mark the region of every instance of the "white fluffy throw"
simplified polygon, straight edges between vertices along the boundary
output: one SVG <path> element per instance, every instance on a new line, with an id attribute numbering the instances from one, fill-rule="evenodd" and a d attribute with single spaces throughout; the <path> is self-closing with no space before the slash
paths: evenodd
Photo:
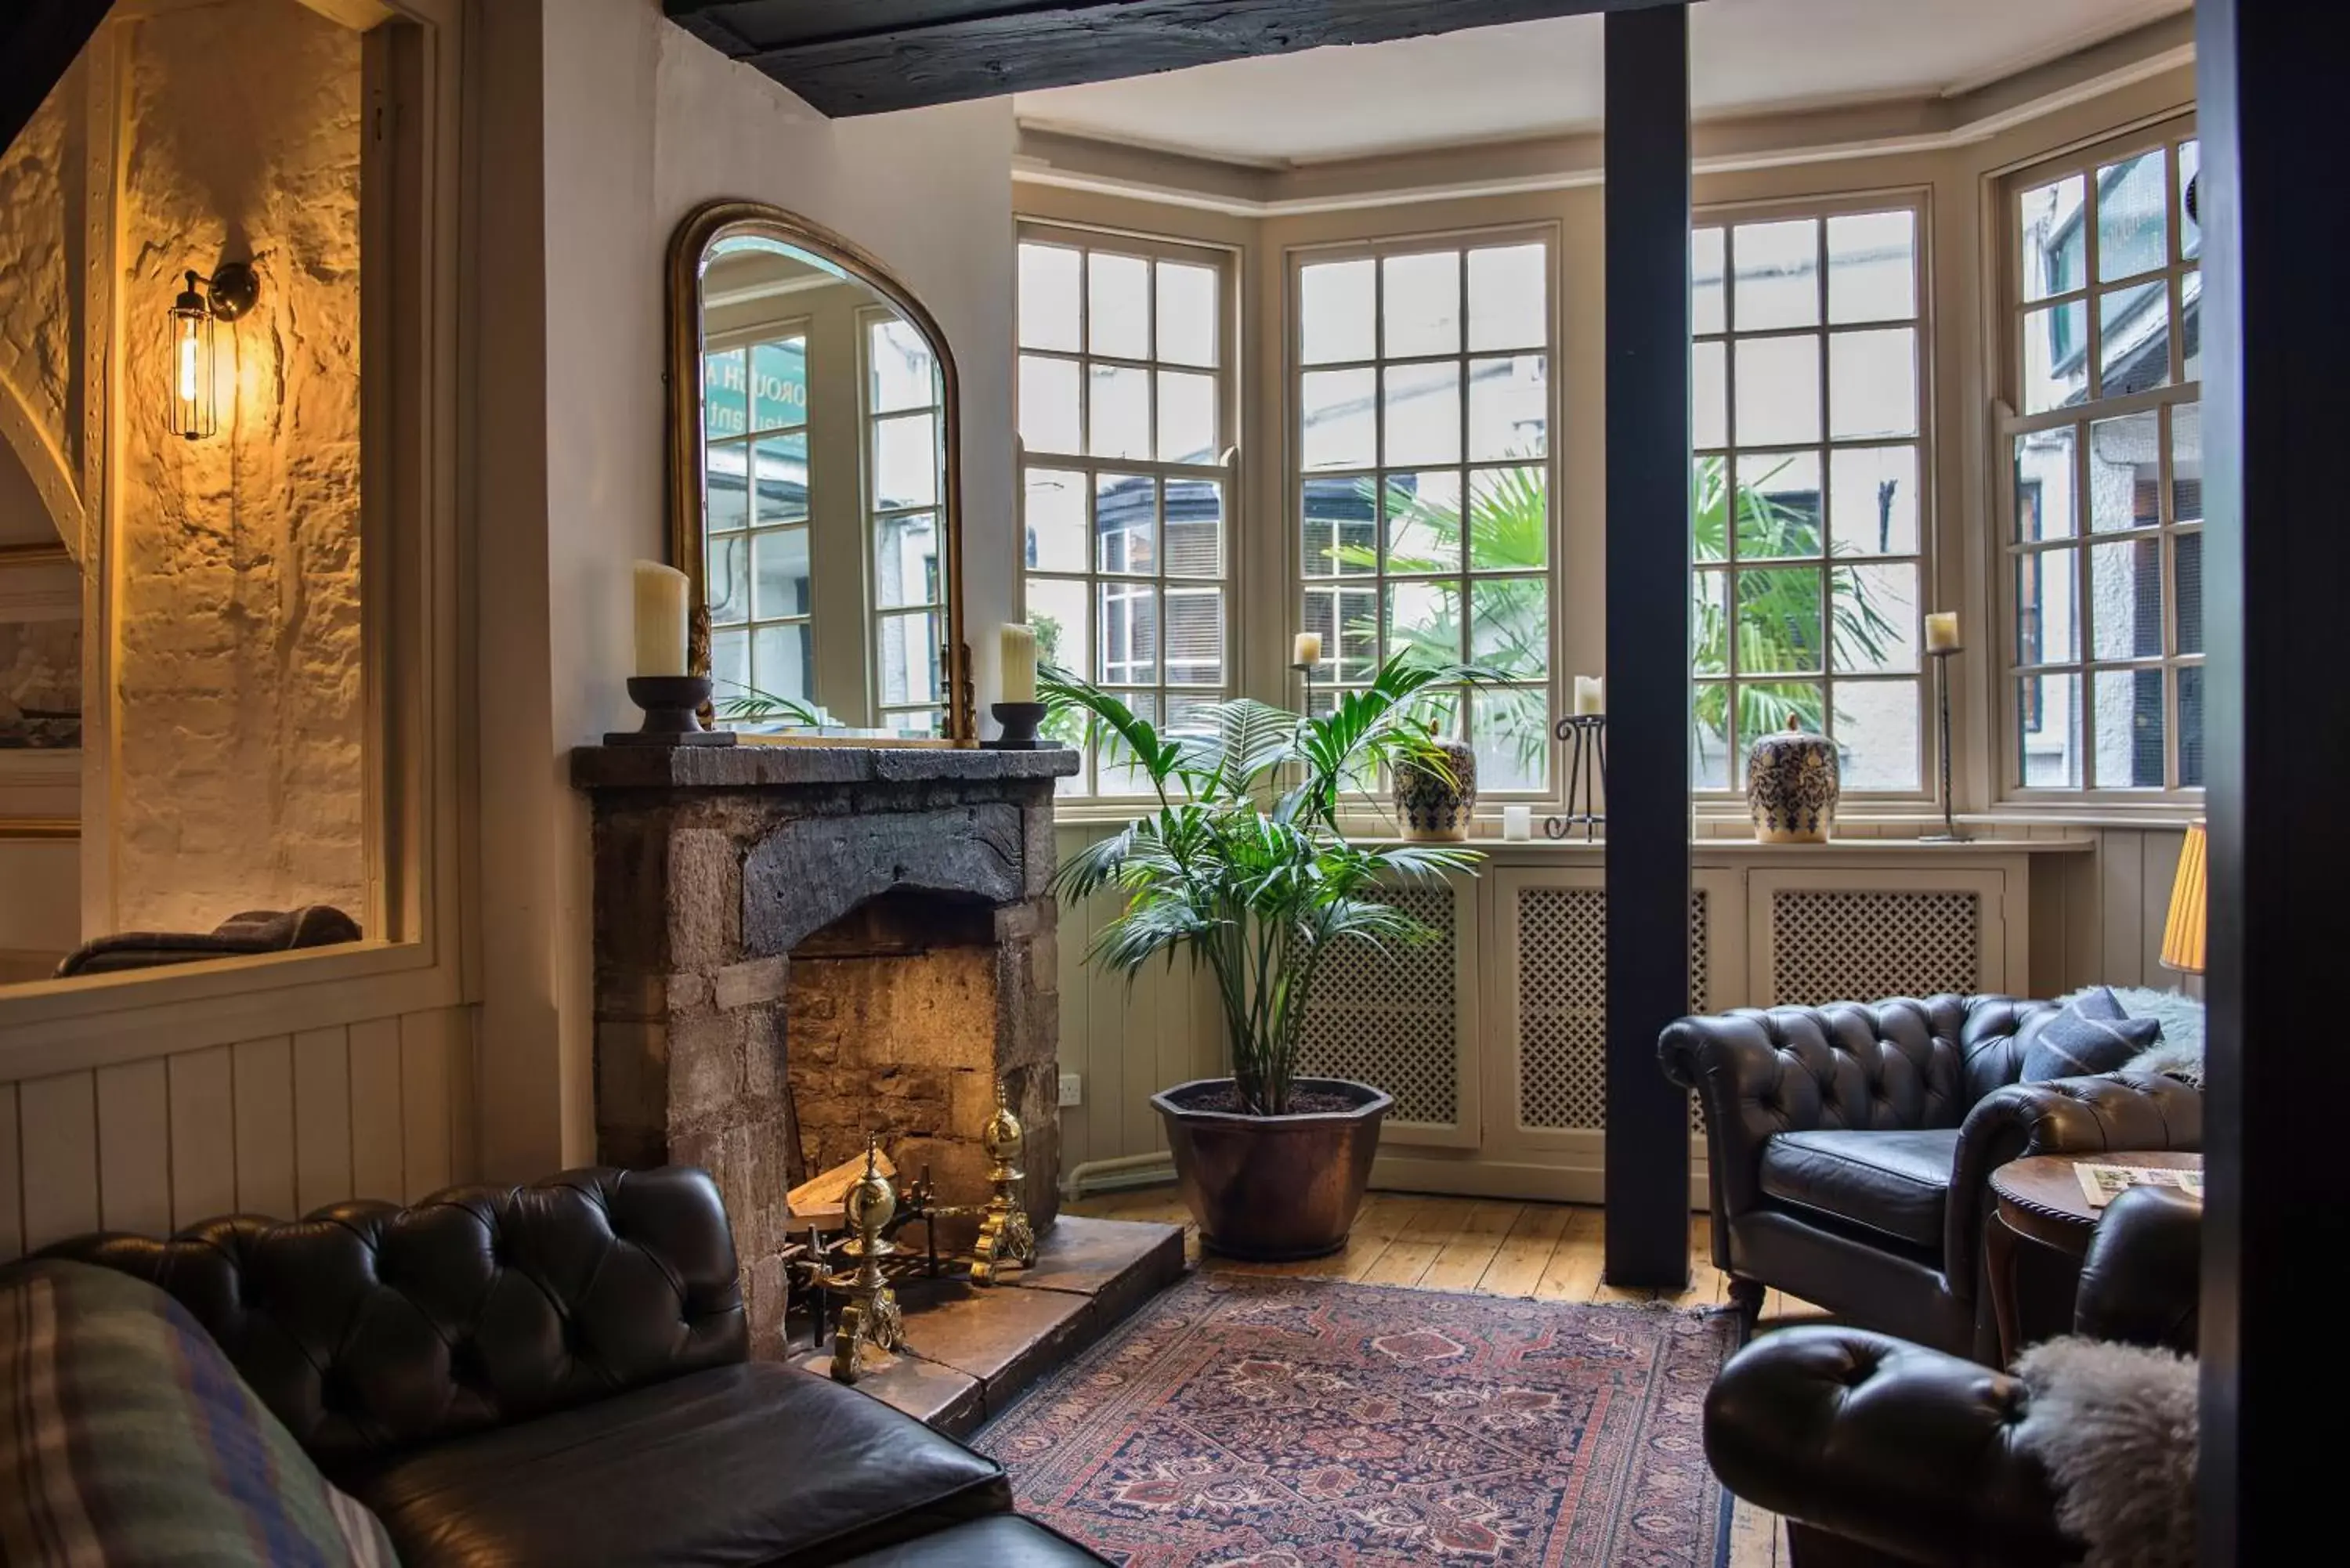
<path id="1" fill-rule="evenodd" d="M 2064 1336 L 2033 1347 L 2018 1360 L 2015 1370 L 2033 1396 L 2016 1440 L 2045 1466 L 2058 1490 L 2058 1524 L 2088 1548 L 2083 1568 L 2193 1568 L 2196 1560 L 2197 1365 L 2193 1360 L 2163 1351 Z"/>
<path id="2" fill-rule="evenodd" d="M 2160 1022 L 2161 1034 L 2156 1044 L 2125 1064 L 2126 1070 L 2168 1075 L 2200 1088 L 2203 1083 L 2205 1014 L 2203 1002 L 2175 991 L 2159 991 L 2149 988 L 2116 986 L 2109 989 L 2125 1012 L 2132 1018 L 2154 1017 Z M 2057 1000 L 2064 1005 L 2100 987 L 2089 987 Z"/>

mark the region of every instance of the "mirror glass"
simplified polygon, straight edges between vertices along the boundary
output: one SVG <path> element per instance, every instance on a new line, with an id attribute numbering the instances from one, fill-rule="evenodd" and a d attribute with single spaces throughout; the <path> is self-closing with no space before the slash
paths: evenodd
<path id="1" fill-rule="evenodd" d="M 959 647 L 949 415 L 951 368 L 926 319 L 895 284 L 780 215 L 702 226 L 693 275 L 699 389 L 691 456 L 699 478 L 690 533 L 676 541 L 679 564 L 698 579 L 694 666 L 712 676 L 713 720 L 750 739 L 951 742 L 971 732 L 953 674 Z"/>

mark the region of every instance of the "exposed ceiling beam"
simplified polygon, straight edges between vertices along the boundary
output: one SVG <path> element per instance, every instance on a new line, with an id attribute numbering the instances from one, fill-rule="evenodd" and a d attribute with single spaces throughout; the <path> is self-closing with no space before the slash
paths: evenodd
<path id="1" fill-rule="evenodd" d="M 1280 54 L 1330 45 L 1370 43 L 1522 21 L 1651 7 L 1668 0 L 663 0 L 668 16 L 730 57 L 750 64 L 832 118 L 862 115 L 1154 73 L 1248 57 Z"/>

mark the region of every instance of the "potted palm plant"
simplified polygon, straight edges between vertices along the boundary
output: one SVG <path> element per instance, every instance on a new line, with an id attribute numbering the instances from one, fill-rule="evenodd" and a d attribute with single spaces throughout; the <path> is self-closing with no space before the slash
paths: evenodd
<path id="1" fill-rule="evenodd" d="M 1074 856 L 1056 872 L 1055 891 L 1072 901 L 1113 888 L 1126 906 L 1098 934 L 1088 959 L 1130 976 L 1154 960 L 1185 959 L 1212 975 L 1223 1012 L 1233 1073 L 1170 1087 L 1152 1097 L 1167 1128 L 1180 1189 L 1209 1248 L 1260 1261 L 1316 1256 L 1343 1247 L 1362 1198 L 1389 1096 L 1373 1085 L 1299 1075 L 1298 1054 L 1307 1004 L 1329 955 L 1350 942 L 1376 948 L 1427 940 L 1432 933 L 1374 891 L 1382 881 L 1433 877 L 1471 867 L 1479 857 L 1460 847 L 1350 842 L 1338 822 L 1344 791 L 1399 764 L 1441 771 L 1448 766 L 1422 709 L 1442 690 L 1482 679 L 1480 670 L 1401 656 L 1390 660 L 1366 689 L 1337 693 L 1327 714 L 1308 717 L 1246 699 L 1218 703 L 1166 733 L 1114 696 L 1060 671 L 1048 671 L 1040 691 L 1055 710 L 1082 715 L 1101 743 L 1123 753 L 1158 795 L 1156 808 Z"/>

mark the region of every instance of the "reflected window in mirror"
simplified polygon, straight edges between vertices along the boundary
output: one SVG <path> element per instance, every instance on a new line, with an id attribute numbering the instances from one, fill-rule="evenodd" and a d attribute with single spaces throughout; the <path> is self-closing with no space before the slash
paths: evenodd
<path id="1" fill-rule="evenodd" d="M 864 314 L 868 529 L 873 544 L 873 600 L 880 711 L 884 726 L 943 732 L 945 691 L 941 654 L 946 637 L 942 551 L 945 536 L 939 519 L 944 417 L 935 357 L 923 335 L 890 311 L 868 310 Z"/>
<path id="2" fill-rule="evenodd" d="M 1137 713 L 1169 725 L 1234 691 L 1232 602 L 1237 493 L 1232 466 L 1237 426 L 1232 256 L 1204 246 L 1024 223 L 1019 248 L 1019 429 L 1023 449 L 1024 594 L 1026 620 L 1037 629 L 1040 659 L 1114 690 Z M 1087 754 L 1083 772 L 1059 784 L 1063 794 L 1126 796 L 1146 786 L 1113 758 Z M 1083 747 L 1083 726 L 1065 713 L 1047 722 L 1049 737 Z"/>

